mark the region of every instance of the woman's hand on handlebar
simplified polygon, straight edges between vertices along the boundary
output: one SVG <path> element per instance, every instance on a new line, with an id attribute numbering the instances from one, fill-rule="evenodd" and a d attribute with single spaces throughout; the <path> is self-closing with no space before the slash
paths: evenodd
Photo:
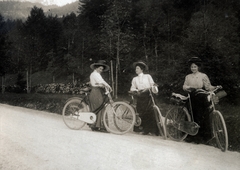
<path id="1" fill-rule="evenodd" d="M 128 91 L 129 94 L 135 96 L 139 96 L 140 94 L 140 92 L 138 91 Z"/>
<path id="2" fill-rule="evenodd" d="M 217 85 L 216 88 L 217 89 L 221 89 L 224 88 L 220 85 Z"/>
<path id="3" fill-rule="evenodd" d="M 107 90 L 110 92 L 112 92 L 113 91 L 111 87 L 110 86 L 106 86 Z"/>
<path id="4" fill-rule="evenodd" d="M 96 83 L 96 85 L 100 86 L 98 87 L 106 88 L 106 90 L 109 90 L 107 91 L 112 92 L 112 90 L 111 86 L 103 84 L 104 83 Z"/>
<path id="5" fill-rule="evenodd" d="M 185 91 L 192 92 L 196 90 L 195 88 L 188 86 L 186 88 L 185 86 Z"/>

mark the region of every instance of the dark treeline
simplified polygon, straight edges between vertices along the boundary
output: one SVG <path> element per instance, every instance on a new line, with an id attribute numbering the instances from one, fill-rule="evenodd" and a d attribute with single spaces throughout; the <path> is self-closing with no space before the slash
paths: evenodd
<path id="1" fill-rule="evenodd" d="M 59 76 L 67 76 L 73 74 L 82 80 L 86 81 L 91 71 L 89 66 L 92 62 L 103 59 L 113 63 L 114 82 L 117 92 L 125 92 L 129 89 L 132 77 L 134 76 L 134 71 L 132 67 L 132 63 L 138 60 L 143 60 L 149 65 L 150 71 L 155 81 L 162 87 L 174 86 L 180 89 L 184 80 L 185 75 L 190 71 L 187 61 L 191 56 L 199 56 L 204 62 L 203 72 L 209 75 L 213 85 L 223 85 L 227 91 L 232 91 L 235 86 L 239 83 L 240 67 L 239 53 L 240 49 L 240 4 L 239 0 L 232 0 L 228 1 L 224 0 L 79 0 L 79 10 L 78 14 L 72 13 L 63 17 L 53 16 L 50 15 L 46 16 L 41 8 L 33 7 L 26 21 L 18 20 L 5 20 L 0 14 L 0 54 L 1 58 L 0 69 L 2 76 L 6 74 L 16 74 L 28 71 L 29 75 L 29 83 L 31 87 L 31 75 L 36 72 L 43 71 L 47 71 L 57 78 Z"/>

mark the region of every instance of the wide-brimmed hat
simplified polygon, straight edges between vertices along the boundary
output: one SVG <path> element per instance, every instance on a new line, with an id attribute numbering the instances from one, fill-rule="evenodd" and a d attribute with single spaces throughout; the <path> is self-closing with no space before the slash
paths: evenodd
<path id="1" fill-rule="evenodd" d="M 103 66 L 104 68 L 103 72 L 108 71 L 109 70 L 109 66 L 107 65 L 105 60 L 99 60 L 99 61 L 90 65 L 90 68 L 94 70 L 96 67 Z"/>
<path id="2" fill-rule="evenodd" d="M 134 62 L 133 65 L 134 69 L 137 65 L 141 65 L 145 67 L 145 70 L 148 70 L 148 66 L 142 61 L 137 61 L 139 62 Z"/>
<path id="3" fill-rule="evenodd" d="M 193 57 L 189 59 L 188 62 L 190 64 L 194 63 L 194 64 L 198 65 L 198 66 L 202 64 L 202 60 L 198 57 Z"/>

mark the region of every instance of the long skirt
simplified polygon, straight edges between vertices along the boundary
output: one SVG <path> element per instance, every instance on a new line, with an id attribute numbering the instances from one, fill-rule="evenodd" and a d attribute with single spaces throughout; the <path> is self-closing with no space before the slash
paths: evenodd
<path id="1" fill-rule="evenodd" d="M 159 131 L 157 125 L 153 108 L 153 104 L 151 98 L 149 94 L 149 91 L 145 91 L 147 92 L 142 93 L 137 97 L 137 101 L 136 108 L 139 115 L 142 120 L 142 124 L 141 125 L 143 128 L 143 132 L 146 133 L 150 133 L 154 134 L 159 135 Z"/>
<path id="2" fill-rule="evenodd" d="M 90 108 L 92 112 L 93 112 L 99 108 L 103 103 L 106 96 L 104 94 L 104 89 L 99 87 L 92 87 L 92 89 L 89 95 Z M 96 122 L 94 126 L 97 128 L 104 128 L 104 126 L 102 120 L 103 110 L 101 110 L 96 113 L 97 114 L 97 118 Z"/>
<path id="3" fill-rule="evenodd" d="M 199 124 L 200 128 L 198 133 L 197 135 L 207 139 L 211 137 L 211 124 L 210 119 L 211 107 L 211 103 L 208 99 L 208 94 L 203 92 L 193 91 L 195 92 L 190 93 L 192 108 L 194 121 L 198 124 Z"/>

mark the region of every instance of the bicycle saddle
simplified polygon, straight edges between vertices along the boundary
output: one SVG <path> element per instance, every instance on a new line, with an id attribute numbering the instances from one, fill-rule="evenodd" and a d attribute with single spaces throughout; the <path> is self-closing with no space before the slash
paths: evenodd
<path id="1" fill-rule="evenodd" d="M 182 100 L 186 100 L 190 97 L 186 96 L 176 93 L 172 93 L 172 96 L 178 98 Z"/>
<path id="2" fill-rule="evenodd" d="M 82 88 L 81 91 L 86 92 L 90 92 L 91 90 L 91 88 L 85 87 L 86 88 Z"/>

